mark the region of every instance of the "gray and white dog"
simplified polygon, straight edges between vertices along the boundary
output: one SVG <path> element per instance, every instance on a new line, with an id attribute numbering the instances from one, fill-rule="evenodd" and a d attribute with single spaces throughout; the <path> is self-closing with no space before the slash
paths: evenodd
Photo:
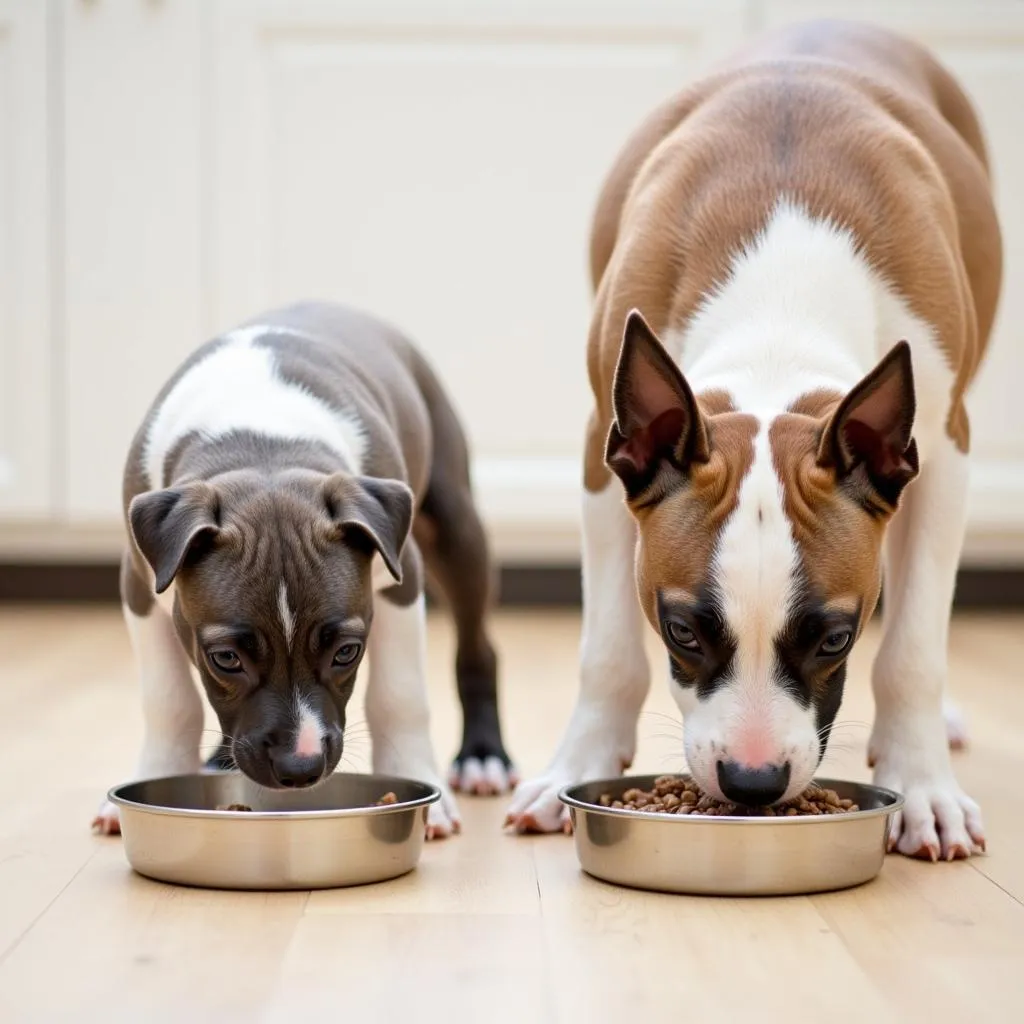
<path id="1" fill-rule="evenodd" d="M 121 596 L 140 675 L 145 731 L 136 779 L 198 771 L 204 709 L 190 669 L 194 665 L 220 722 L 224 739 L 213 763 L 232 764 L 266 787 L 313 786 L 336 768 L 342 753 L 347 709 L 364 652 L 371 658 L 365 712 L 373 744 L 372 769 L 438 784 L 444 797 L 429 810 L 428 837 L 457 832 L 461 821 L 450 789 L 440 777 L 430 739 L 425 672 L 425 572 L 437 583 L 453 613 L 457 632 L 456 674 L 464 721 L 463 742 L 448 778 L 452 788 L 479 793 L 501 793 L 514 784 L 514 771 L 503 744 L 497 707 L 496 658 L 485 625 L 492 577 L 485 537 L 471 492 L 467 445 L 458 420 L 435 375 L 409 342 L 390 327 L 364 314 L 335 305 L 308 303 L 273 311 L 201 346 L 176 372 L 154 401 L 131 446 L 124 477 L 124 506 L 130 541 L 122 565 Z M 104 803 L 93 826 L 107 834 L 120 830 L 116 808 Z"/>

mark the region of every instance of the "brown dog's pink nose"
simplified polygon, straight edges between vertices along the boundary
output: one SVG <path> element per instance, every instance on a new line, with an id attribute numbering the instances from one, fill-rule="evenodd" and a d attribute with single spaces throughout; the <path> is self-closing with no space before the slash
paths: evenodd
<path id="1" fill-rule="evenodd" d="M 322 777 L 326 765 L 323 754 L 309 755 L 301 755 L 290 752 L 272 753 L 270 759 L 272 772 L 279 785 L 288 788 L 299 788 L 313 785 Z"/>
<path id="2" fill-rule="evenodd" d="M 789 785 L 790 773 L 790 765 L 788 761 L 781 765 L 767 765 L 754 769 L 733 760 L 726 761 L 718 760 L 717 765 L 717 774 L 719 786 L 727 799 L 737 804 L 748 806 L 765 806 L 773 803 L 781 798 Z"/>

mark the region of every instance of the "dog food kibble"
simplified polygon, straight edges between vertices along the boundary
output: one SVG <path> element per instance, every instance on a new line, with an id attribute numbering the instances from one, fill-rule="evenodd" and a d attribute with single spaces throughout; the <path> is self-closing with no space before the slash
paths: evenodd
<path id="1" fill-rule="evenodd" d="M 668 814 L 715 816 L 725 815 L 749 817 L 758 816 L 786 816 L 835 814 L 859 810 L 859 806 L 849 799 L 843 799 L 833 790 L 825 789 L 813 784 L 800 796 L 777 806 L 765 807 L 746 807 L 721 801 L 702 793 L 694 781 L 673 776 L 662 776 L 655 780 L 653 789 L 645 791 L 635 788 L 627 789 L 619 800 L 606 793 L 599 796 L 599 804 L 604 807 Z"/>
<path id="2" fill-rule="evenodd" d="M 377 802 L 376 806 L 388 805 L 397 803 L 398 799 L 395 793 L 391 792 L 388 792 L 381 797 Z"/>
<path id="3" fill-rule="evenodd" d="M 216 811 L 251 812 L 252 812 L 252 808 L 247 805 L 239 803 L 232 803 L 230 804 L 216 806 Z"/>

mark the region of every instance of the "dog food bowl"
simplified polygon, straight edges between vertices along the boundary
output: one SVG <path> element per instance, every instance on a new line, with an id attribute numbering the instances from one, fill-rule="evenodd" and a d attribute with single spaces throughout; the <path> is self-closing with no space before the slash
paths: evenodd
<path id="1" fill-rule="evenodd" d="M 158 778 L 112 788 L 108 798 L 119 808 L 123 842 L 129 863 L 137 873 L 162 881 L 209 888 L 263 890 L 334 888 L 381 881 L 403 875 L 416 867 L 423 845 L 428 807 L 441 797 L 437 787 L 408 779 L 379 775 L 336 773 L 312 789 L 278 791 L 266 789 L 236 771 Z M 215 809 L 231 803 L 252 807 L 252 812 Z M 389 791 L 397 797 L 396 803 L 374 806 Z"/>
<path id="2" fill-rule="evenodd" d="M 577 855 L 584 872 L 603 880 L 627 887 L 677 893 L 716 895 L 794 895 L 842 889 L 862 884 L 876 877 L 883 864 L 893 815 L 903 807 L 903 797 L 889 790 L 843 780 L 815 779 L 817 784 L 853 801 L 861 810 L 836 814 L 783 817 L 757 817 L 678 815 L 608 808 L 598 804 L 602 793 L 619 800 L 628 788 L 651 789 L 657 776 L 649 775 L 593 781 L 565 788 L 559 796 L 570 809 Z"/>

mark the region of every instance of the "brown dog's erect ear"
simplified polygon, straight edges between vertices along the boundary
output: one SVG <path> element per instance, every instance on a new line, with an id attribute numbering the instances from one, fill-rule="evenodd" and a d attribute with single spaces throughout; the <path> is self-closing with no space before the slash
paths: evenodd
<path id="1" fill-rule="evenodd" d="M 872 486 L 884 501 L 895 508 L 903 488 L 917 475 L 919 467 L 916 445 L 912 433 L 916 405 L 910 347 L 906 341 L 900 341 L 866 377 L 847 394 L 825 427 L 820 440 L 817 460 L 819 465 L 834 468 L 839 476 L 847 476 L 859 467 L 863 467 Z"/>
<path id="2" fill-rule="evenodd" d="M 403 580 L 400 559 L 411 526 L 413 510 L 413 493 L 406 484 L 397 480 L 369 477 L 354 477 L 341 473 L 330 476 L 324 483 L 324 497 L 329 515 L 341 528 L 343 536 L 351 531 L 356 533 L 379 553 L 393 578 L 399 583 Z"/>
<path id="3" fill-rule="evenodd" d="M 164 593 L 188 559 L 198 553 L 203 544 L 213 538 L 218 531 L 219 500 L 215 489 L 206 483 L 193 483 L 180 488 L 148 492 L 137 496 L 129 503 L 128 516 L 131 533 L 140 551 L 154 572 L 156 593 Z"/>
<path id="4" fill-rule="evenodd" d="M 663 460 L 684 472 L 693 462 L 706 462 L 709 457 L 707 428 L 693 394 L 685 378 L 637 309 L 627 317 L 613 388 L 614 420 L 608 438 L 605 457 L 607 465 L 623 481 L 630 496 L 636 496 L 651 484 Z"/>

